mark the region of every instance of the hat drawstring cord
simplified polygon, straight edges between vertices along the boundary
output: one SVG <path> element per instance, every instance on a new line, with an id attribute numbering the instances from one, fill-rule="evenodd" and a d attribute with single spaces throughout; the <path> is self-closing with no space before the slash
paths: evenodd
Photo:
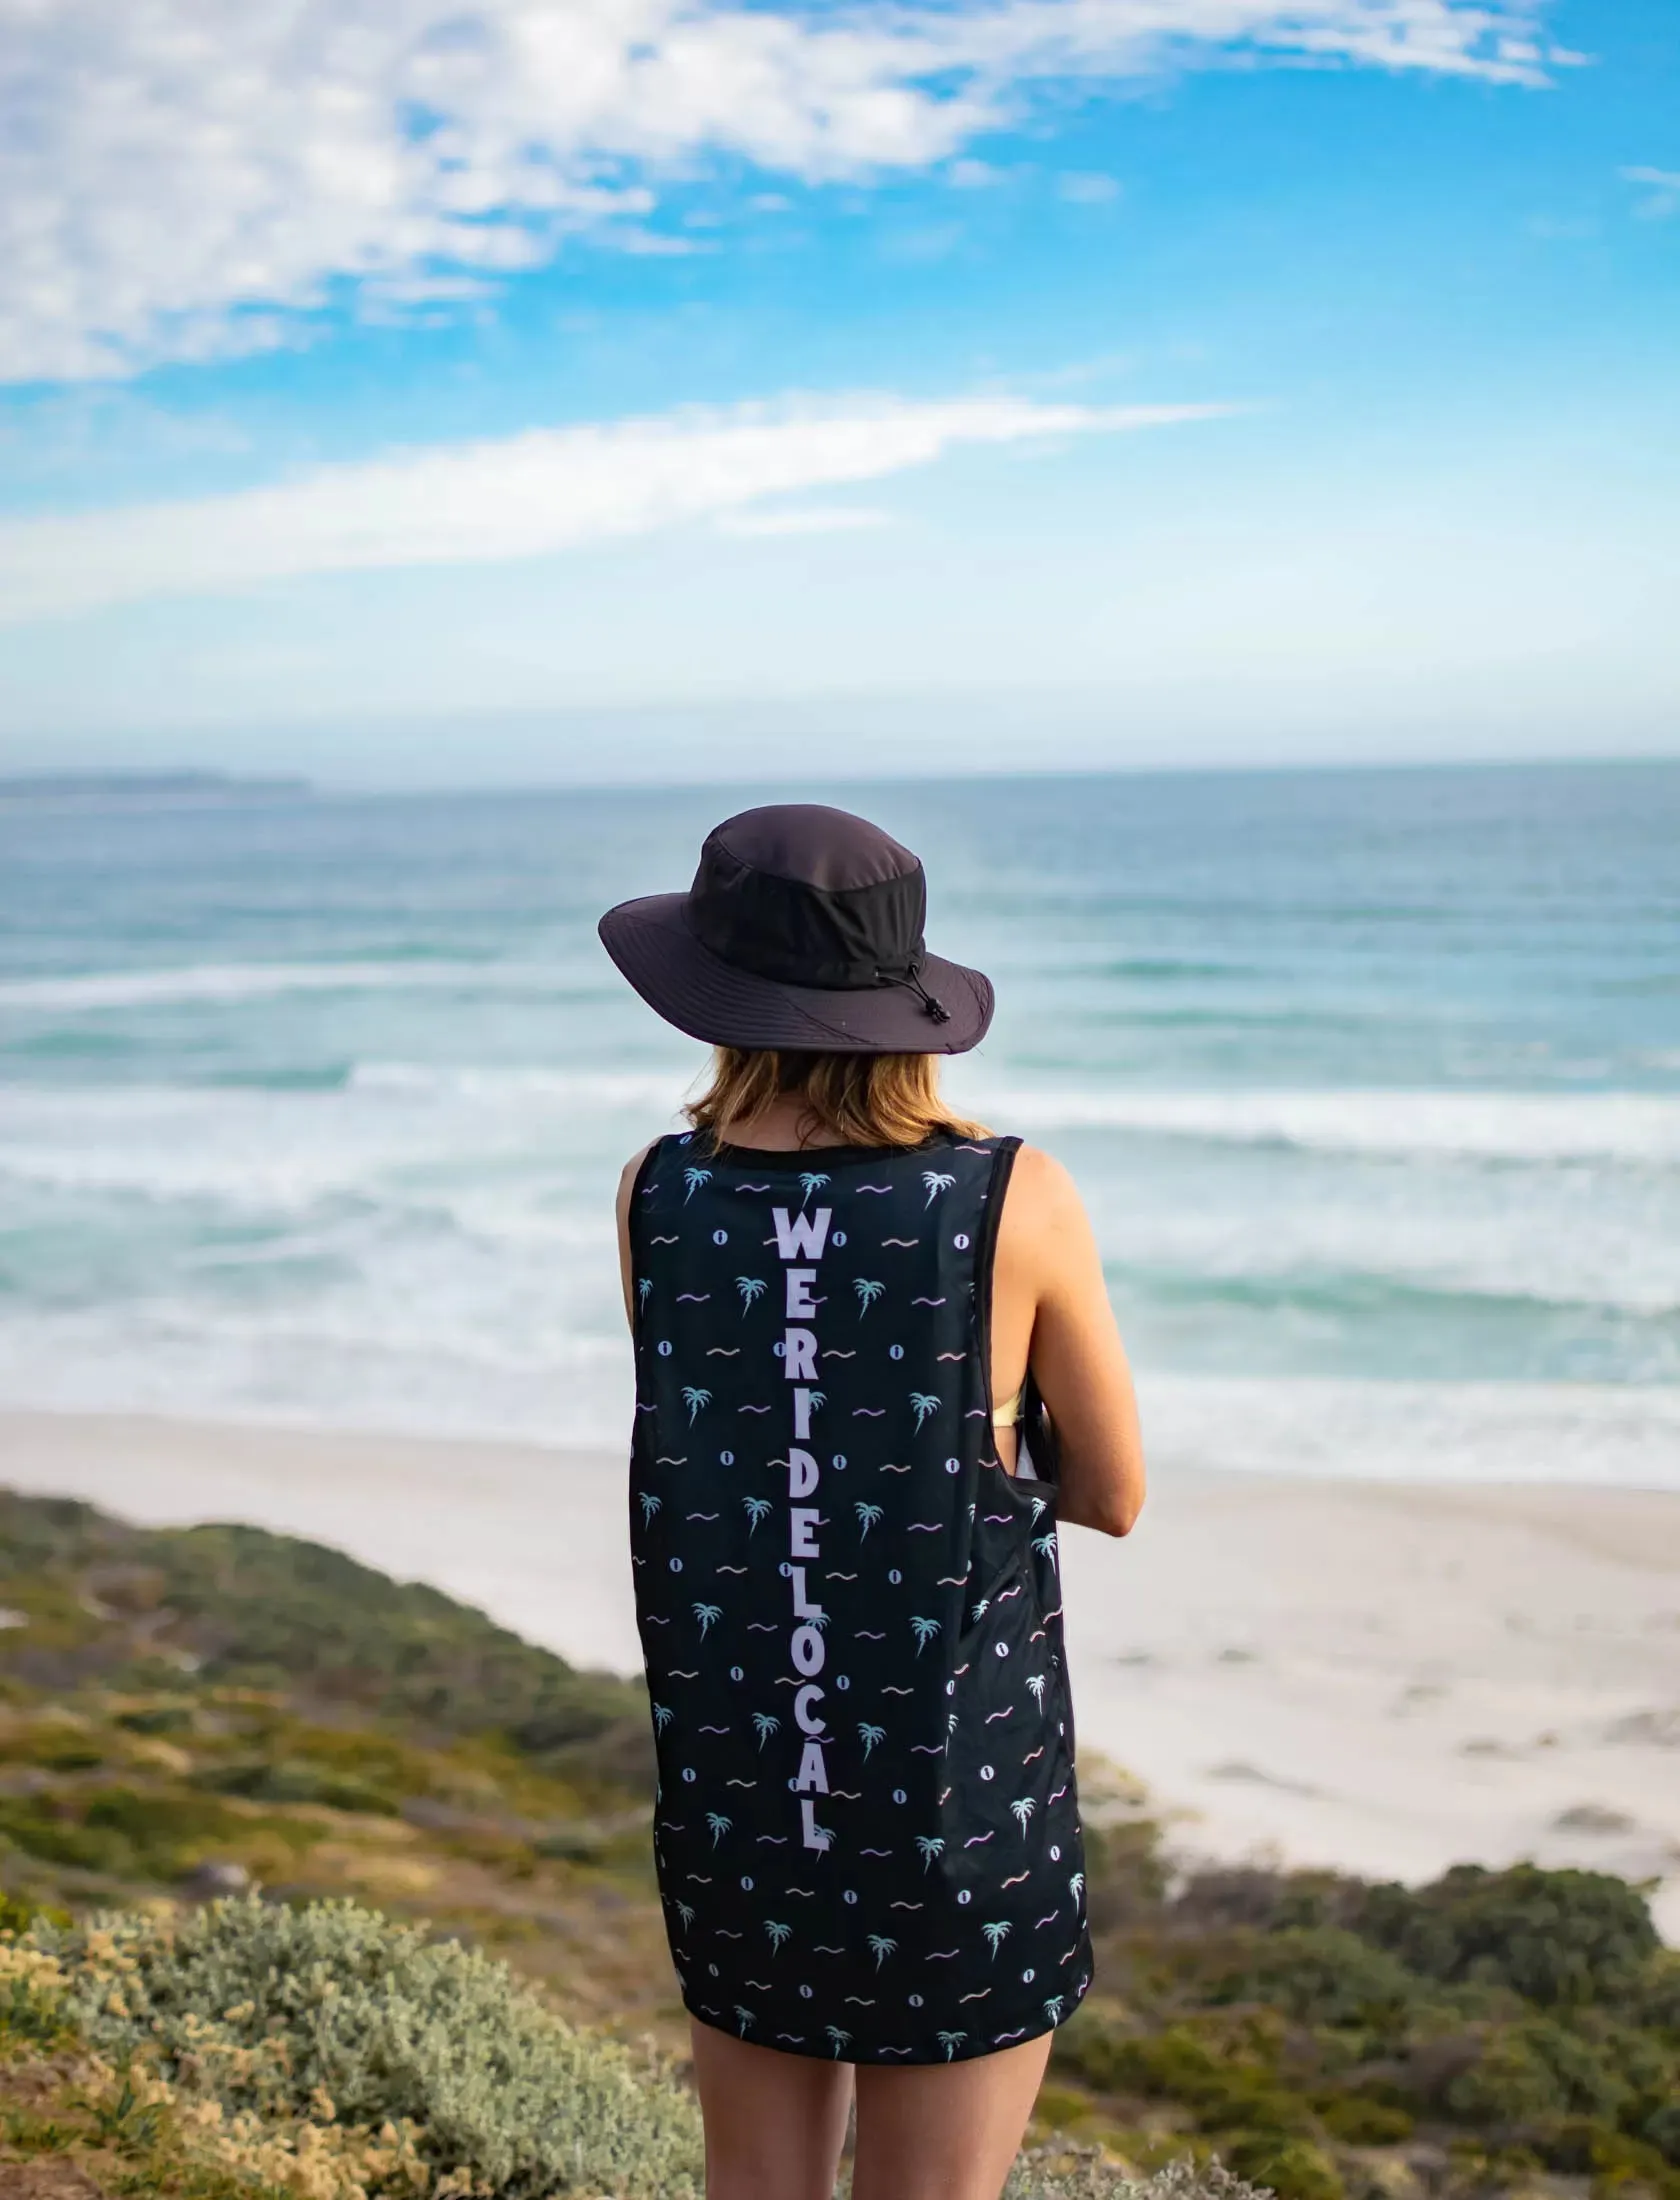
<path id="1" fill-rule="evenodd" d="M 950 1014 L 944 1005 L 923 983 L 918 968 L 914 966 L 905 974 L 899 976 L 876 969 L 878 981 L 905 985 L 919 995 L 926 1012 L 934 1022 L 942 1024 L 950 1020 Z"/>

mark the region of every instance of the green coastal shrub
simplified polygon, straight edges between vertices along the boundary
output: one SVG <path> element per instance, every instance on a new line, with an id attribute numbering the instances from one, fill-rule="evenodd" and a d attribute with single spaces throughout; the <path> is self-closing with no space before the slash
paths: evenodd
<path id="1" fill-rule="evenodd" d="M 1421 1889 L 1384 1884 L 1369 1888 L 1351 1922 L 1359 1935 L 1386 1949 L 1412 1971 L 1440 1982 L 1502 1986 L 1544 2007 L 1610 2002 L 1636 1993 L 1661 1945 L 1647 1903 L 1637 1888 L 1610 1875 L 1576 1870 L 1544 1870 L 1527 1862 L 1498 1872 L 1464 1864 Z"/>
<path id="2" fill-rule="evenodd" d="M 1504 2133 L 1535 2129 L 1564 2118 L 1581 2118 L 1614 2125 L 1633 2091 L 1621 2073 L 1589 2042 L 1547 2018 L 1537 2017 L 1490 2033 L 1477 2060 L 1445 2087 L 1443 2105 L 1452 2116 Z"/>
<path id="3" fill-rule="evenodd" d="M 526 1758 L 601 1786 L 651 1794 L 655 1773 L 645 1686 L 606 1674 L 579 1671 L 435 1589 L 397 1581 L 326 1547 L 240 1525 L 144 1530 L 71 1500 L 31 1498 L 0 1489 L 0 1598 L 31 1621 L 0 1641 L 0 1678 L 24 1666 L 35 1685 L 82 1685 L 97 1675 L 126 1691 L 159 1699 L 157 1709 L 138 1711 L 132 1732 L 168 1734 L 181 1695 L 181 1660 L 190 1658 L 196 1688 L 275 1691 L 453 1737 L 507 1737 Z"/>
<path id="4" fill-rule="evenodd" d="M 138 1874 L 167 1880 L 178 1876 L 210 1850 L 247 1830 L 213 1799 L 114 1786 L 73 1791 L 66 1795 L 37 1795 L 0 1799 L 0 1834 L 33 1857 L 82 1870 L 117 1876 Z"/>
<path id="5" fill-rule="evenodd" d="M 113 1914 L 76 1929 L 37 1924 L 29 1938 L 66 1973 L 62 2012 L 94 2049 L 115 2061 L 144 2047 L 170 2086 L 210 2094 L 229 2111 L 295 2117 L 319 2113 L 323 2101 L 345 2125 L 415 2127 L 420 2158 L 438 2175 L 464 2169 L 502 2200 L 536 2200 L 571 2192 L 679 2200 L 700 2191 L 702 2156 L 697 2109 L 688 2095 L 621 2046 L 567 2026 L 500 1963 L 343 1901 L 292 1909 L 246 1900 L 220 1902 L 178 1919 Z"/>
<path id="6" fill-rule="evenodd" d="M 1405 2108 L 1369 2095 L 1350 2093 L 1330 2097 L 1317 2104 L 1320 2121 L 1330 2137 L 1344 2144 L 1363 2147 L 1396 2145 L 1412 2135 L 1416 2119 Z"/>
<path id="7" fill-rule="evenodd" d="M 396 1816 L 401 1806 L 395 1798 L 371 1782 L 306 1759 L 250 1757 L 215 1765 L 198 1776 L 196 1784 L 210 1791 L 254 1801 L 287 1804 L 316 1804 L 361 1814 Z"/>
<path id="8" fill-rule="evenodd" d="M 1268 2004 L 1303 2022 L 1333 2026 L 1360 2026 L 1386 2031 L 1395 2029 L 1418 1997 L 1420 1982 L 1397 1958 L 1354 1933 L 1330 1926 L 1285 1929 L 1247 1937 L 1209 1981 L 1210 1998 L 1218 2002 L 1253 2001 Z"/>
<path id="9" fill-rule="evenodd" d="M 1674 2100 L 1657 2108 L 1645 2122 L 1642 2137 L 1659 2152 L 1670 2165 L 1680 2168 L 1680 2100 Z"/>
<path id="10" fill-rule="evenodd" d="M 1680 1952 L 1665 1948 L 1652 1960 L 1641 1983 L 1632 2011 L 1636 2021 L 1655 2030 L 1669 2033 L 1680 2046 Z"/>

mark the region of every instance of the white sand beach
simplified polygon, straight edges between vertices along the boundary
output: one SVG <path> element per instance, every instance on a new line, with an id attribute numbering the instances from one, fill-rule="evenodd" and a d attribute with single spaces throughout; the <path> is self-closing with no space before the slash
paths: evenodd
<path id="1" fill-rule="evenodd" d="M 1419 1879 L 1455 1861 L 1577 1863 L 1659 1882 L 1658 1919 L 1680 1941 L 1680 1496 L 1568 1488 L 1353 1484 L 1180 1470 L 1160 1475 L 1138 1531 L 1118 1545 L 1072 1529 L 1064 1533 L 1068 1627 L 1082 1740 L 1142 1778 L 1186 1852 L 1229 1860 L 1258 1856 Z M 82 1497 L 145 1523 L 244 1520 L 329 1541 L 395 1574 L 430 1580 L 577 1662 L 629 1670 L 637 1663 L 621 1461 L 600 1452 L 195 1424 L 153 1418 L 0 1414 L 0 1481 L 25 1491 Z"/>

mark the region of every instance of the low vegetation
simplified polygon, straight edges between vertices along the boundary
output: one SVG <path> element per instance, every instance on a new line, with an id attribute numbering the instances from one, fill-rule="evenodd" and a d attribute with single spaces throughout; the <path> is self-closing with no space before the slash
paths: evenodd
<path id="1" fill-rule="evenodd" d="M 1465 1865 L 1415 1890 L 1320 1873 L 1221 1872 L 1169 1886 L 1153 1827 L 1138 1821 L 1096 1832 L 1090 1875 L 1099 1987 L 1060 2034 L 1042 2112 L 1102 2135 L 1136 2160 L 1187 2146 L 1209 2146 L 1238 2172 L 1298 2200 L 1352 2196 L 1525 2191 L 1559 2178 L 1680 2200 L 1680 1955 L 1661 1946 L 1642 1892 L 1608 1875 L 1520 1866 L 1496 1872 Z"/>
<path id="2" fill-rule="evenodd" d="M 11 1984 L 13 2029 L 82 2049 L 81 2102 L 120 2141 L 127 2121 L 139 2152 L 158 2146 L 166 2119 L 172 2143 L 196 2168 L 324 2200 L 358 2200 L 377 2193 L 543 2200 L 545 2195 L 606 2193 L 693 2200 L 702 2181 L 698 2117 L 691 2096 L 649 2057 L 563 2020 L 501 1963 L 344 1901 L 291 1908 L 248 1898 L 175 1914 L 117 1913 L 74 1925 L 42 1920 L 0 1949 L 0 1991 Z"/>
<path id="3" fill-rule="evenodd" d="M 289 2192 L 313 2200 L 594 2193 L 675 2196 L 698 2188 L 697 2125 L 674 2063 L 685 2034 L 653 1889 L 647 1837 L 651 1766 L 644 1692 L 610 1676 L 582 1674 L 433 1591 L 399 1584 L 318 1547 L 249 1530 L 138 1531 L 80 1506 L 0 1497 L 0 1880 L 12 1891 L 0 1938 L 0 2160 L 76 2163 L 85 2180 L 31 2192 L 176 2194 L 187 2200 Z M 1098 1953 L 1097 1990 L 1061 2033 L 1009 2200 L 1246 2200 L 1252 2184 L 1291 2200 L 1680 2199 L 1680 1957 L 1659 1945 L 1642 1892 L 1604 1874 L 1461 1868 L 1415 1890 L 1320 1873 L 1173 1873 L 1143 1799 L 1093 1765 L 1088 1897 Z M 262 1899 L 205 1900 L 247 1886 Z"/>
<path id="4" fill-rule="evenodd" d="M 704 2153 L 695 2102 L 657 2061 L 563 2022 L 500 1963 L 404 1929 L 350 1902 L 287 1909 L 250 1900 L 219 1902 L 188 1916 L 127 1913 L 76 1924 L 44 1918 L 0 1938 L 0 2143 L 40 2164 L 58 2158 L 77 2181 L 62 2192 L 179 2196 L 179 2200 L 381 2200 L 536 2200 L 585 2193 L 634 2200 L 699 2200 Z M 1029 2149 L 1013 2171 L 1005 2200 L 1271 2200 L 1215 2163 L 1185 2158 L 1138 2180 L 1096 2146 L 1054 2141 Z"/>
<path id="5" fill-rule="evenodd" d="M 399 1583 L 323 1547 L 246 1528 L 143 1531 L 73 1503 L 0 1495 L 0 1880 L 26 1898 L 79 1911 L 257 1885 L 283 1901 L 353 1895 L 515 1957 L 577 2019 L 681 2040 L 680 2009 L 654 1893 L 649 1845 L 652 1756 L 645 1690 L 611 1675 L 583 1673 L 427 1587 Z"/>

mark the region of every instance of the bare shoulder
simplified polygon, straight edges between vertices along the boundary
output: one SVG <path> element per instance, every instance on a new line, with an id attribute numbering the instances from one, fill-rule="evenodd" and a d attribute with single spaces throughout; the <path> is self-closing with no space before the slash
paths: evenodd
<path id="1" fill-rule="evenodd" d="M 1058 1159 L 1041 1149 L 1025 1143 L 1016 1151 L 1005 1201 L 1004 1218 L 1012 1228 L 1040 1229 L 1064 1223 L 1071 1215 L 1083 1216 L 1083 1203 L 1071 1174 Z"/>

